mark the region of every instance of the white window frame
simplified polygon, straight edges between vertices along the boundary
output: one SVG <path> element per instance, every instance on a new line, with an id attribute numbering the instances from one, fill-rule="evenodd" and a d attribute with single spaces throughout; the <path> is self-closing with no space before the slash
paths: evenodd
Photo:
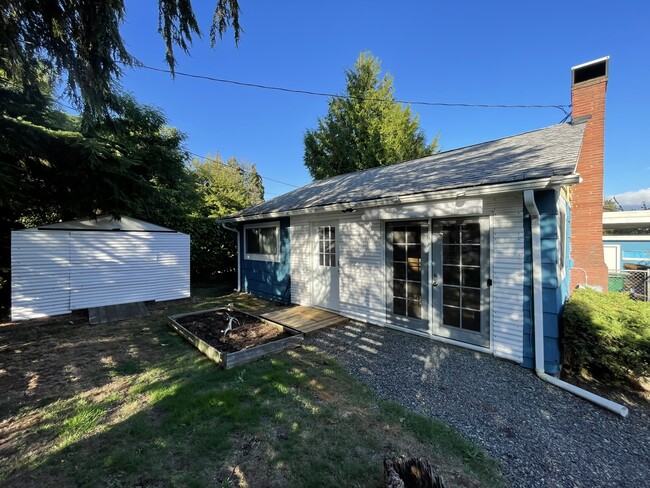
<path id="1" fill-rule="evenodd" d="M 243 249 L 244 253 L 244 259 L 247 260 L 273 262 L 280 262 L 280 248 L 281 244 L 280 237 L 280 225 L 279 221 L 272 221 L 274 222 L 269 222 L 254 224 L 248 224 L 243 226 L 243 235 L 244 245 Z M 265 254 L 247 253 L 247 230 L 257 228 L 268 228 L 271 227 L 275 227 L 276 244 L 276 254 L 273 255 L 269 254 Z"/>

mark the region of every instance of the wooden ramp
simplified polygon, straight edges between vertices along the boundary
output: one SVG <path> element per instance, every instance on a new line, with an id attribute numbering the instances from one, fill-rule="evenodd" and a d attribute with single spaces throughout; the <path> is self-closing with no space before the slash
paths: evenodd
<path id="1" fill-rule="evenodd" d="M 103 324 L 132 318 L 148 316 L 149 312 L 144 303 L 142 302 L 107 306 L 97 307 L 89 309 L 89 321 L 91 325 Z"/>
<path id="2" fill-rule="evenodd" d="M 262 314 L 261 317 L 291 328 L 306 334 L 314 332 L 323 328 L 348 322 L 350 320 L 334 313 L 314 308 L 303 306 L 296 306 Z"/>

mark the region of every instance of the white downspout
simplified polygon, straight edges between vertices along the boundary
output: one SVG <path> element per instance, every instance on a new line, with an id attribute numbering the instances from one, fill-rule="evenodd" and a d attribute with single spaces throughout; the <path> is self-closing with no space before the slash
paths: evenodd
<path id="1" fill-rule="evenodd" d="M 236 228 L 230 227 L 225 223 L 221 223 L 221 226 L 225 229 L 236 233 L 237 237 L 237 286 L 236 291 L 239 292 L 241 291 L 241 279 L 240 258 L 240 248 L 241 244 L 240 239 L 240 231 Z"/>
<path id="2" fill-rule="evenodd" d="M 544 360 L 544 341 L 542 295 L 541 241 L 540 215 L 534 200 L 534 190 L 525 190 L 523 194 L 525 204 L 531 218 L 532 256 L 533 284 L 533 308 L 535 371 L 537 375 L 543 380 L 622 416 L 626 417 L 629 412 L 627 407 L 611 401 L 549 375 L 545 373 Z"/>

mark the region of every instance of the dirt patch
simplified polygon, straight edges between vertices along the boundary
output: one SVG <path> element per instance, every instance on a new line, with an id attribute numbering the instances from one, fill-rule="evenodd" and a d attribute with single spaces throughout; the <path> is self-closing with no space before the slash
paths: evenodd
<path id="1" fill-rule="evenodd" d="M 281 328 L 263 321 L 256 317 L 235 311 L 231 312 L 222 310 L 177 318 L 177 322 L 189 331 L 210 345 L 223 352 L 238 352 L 259 345 L 292 336 Z M 231 331 L 226 332 L 231 318 L 233 318 Z"/>

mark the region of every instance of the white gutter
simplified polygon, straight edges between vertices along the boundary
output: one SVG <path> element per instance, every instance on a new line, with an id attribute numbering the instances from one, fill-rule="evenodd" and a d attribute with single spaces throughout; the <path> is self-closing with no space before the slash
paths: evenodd
<path id="1" fill-rule="evenodd" d="M 237 286 L 236 291 L 239 292 L 241 291 L 241 278 L 240 257 L 240 245 L 241 247 L 240 238 L 240 233 L 238 229 L 232 227 L 228 227 L 226 223 L 221 222 L 221 226 L 225 229 L 236 233 L 237 237 Z"/>
<path id="2" fill-rule="evenodd" d="M 399 196 L 354 202 L 333 204 L 315 207 L 265 213 L 247 216 L 219 219 L 218 222 L 234 222 L 301 215 L 318 214 L 326 212 L 375 207 L 400 204 L 425 202 L 427 201 L 487 195 L 511 192 L 517 192 L 529 189 L 542 189 L 577 184 L 583 180 L 578 174 L 564 176 L 556 176 L 538 179 L 469 187 Z"/>
<path id="3" fill-rule="evenodd" d="M 540 215 L 534 200 L 534 192 L 526 189 L 523 194 L 525 204 L 531 217 L 532 255 L 533 281 L 533 305 L 535 372 L 543 380 L 622 416 L 626 418 L 629 412 L 627 407 L 611 401 L 549 375 L 545 373 L 544 362 L 544 344 L 542 286 L 541 249 Z"/>

